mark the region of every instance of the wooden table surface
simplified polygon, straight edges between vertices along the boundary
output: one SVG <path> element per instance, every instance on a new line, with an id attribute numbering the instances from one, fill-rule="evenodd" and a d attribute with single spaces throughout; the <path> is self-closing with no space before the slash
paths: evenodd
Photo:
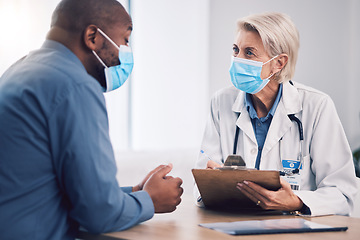
<path id="1" fill-rule="evenodd" d="M 298 218 L 298 216 L 280 215 L 249 215 L 227 212 L 221 212 L 198 208 L 194 203 L 191 196 L 185 194 L 180 205 L 175 212 L 166 214 L 157 214 L 150 220 L 125 231 L 110 233 L 99 235 L 93 235 L 82 232 L 79 237 L 83 239 L 94 240 L 126 239 L 153 240 L 171 240 L 226 239 L 234 239 L 238 238 L 242 240 L 253 239 L 265 239 L 270 240 L 272 239 L 283 240 L 304 239 L 308 240 L 315 239 L 337 240 L 354 239 L 360 239 L 360 218 L 354 218 L 343 216 L 335 216 L 337 215 L 319 217 L 305 218 L 304 219 L 318 223 L 336 227 L 347 226 L 348 230 L 344 232 L 299 233 L 287 234 L 253 235 L 234 236 L 197 226 L 201 223 L 226 222 L 248 220 L 257 220 L 287 218 Z"/>

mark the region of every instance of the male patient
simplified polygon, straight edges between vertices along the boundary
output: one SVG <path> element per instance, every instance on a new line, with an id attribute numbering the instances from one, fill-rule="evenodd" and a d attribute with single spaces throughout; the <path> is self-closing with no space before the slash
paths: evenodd
<path id="1" fill-rule="evenodd" d="M 51 28 L 43 45 L 39 50 L 33 51 L 9 68 L 0 79 L 0 239 L 75 239 L 80 225 L 93 233 L 119 231 L 151 218 L 154 214 L 174 211 L 180 202 L 182 179 L 167 176 L 173 165 L 162 165 L 153 170 L 135 187 L 119 187 L 115 177 L 116 168 L 112 146 L 109 139 L 107 112 L 102 91 L 110 91 L 120 86 L 126 80 L 132 69 L 132 55 L 127 46 L 132 29 L 132 22 L 125 10 L 116 0 L 62 0 L 53 13 Z"/>

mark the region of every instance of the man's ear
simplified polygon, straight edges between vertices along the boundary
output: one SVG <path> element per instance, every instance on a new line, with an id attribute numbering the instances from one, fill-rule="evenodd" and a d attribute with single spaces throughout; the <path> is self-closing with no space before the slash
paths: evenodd
<path id="1" fill-rule="evenodd" d="M 91 50 L 99 49 L 101 47 L 102 43 L 101 38 L 99 38 L 99 33 L 97 29 L 98 29 L 96 25 L 88 25 L 84 31 L 83 38 L 83 39 L 85 46 Z"/>
<path id="2" fill-rule="evenodd" d="M 280 54 L 275 60 L 275 65 L 273 69 L 273 72 L 278 72 L 282 70 L 288 61 L 288 55 L 286 54 Z"/>

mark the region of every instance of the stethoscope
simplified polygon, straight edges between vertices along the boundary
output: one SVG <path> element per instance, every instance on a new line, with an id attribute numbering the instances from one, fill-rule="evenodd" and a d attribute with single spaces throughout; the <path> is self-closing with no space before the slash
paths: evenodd
<path id="1" fill-rule="evenodd" d="M 289 172 L 289 171 L 280 172 L 281 175 L 290 175 L 299 173 L 303 163 L 303 153 L 302 155 L 303 149 L 303 143 L 304 139 L 302 122 L 294 115 L 296 114 L 290 114 L 286 116 L 288 116 L 290 120 L 296 122 L 298 126 L 300 142 L 300 146 L 298 158 L 297 160 L 301 161 L 300 162 L 297 168 L 294 169 Z M 240 129 L 236 124 L 236 129 L 234 142 L 233 151 L 233 155 L 236 155 L 239 133 Z M 280 160 L 282 160 L 282 158 L 281 143 L 282 139 L 280 139 Z"/>

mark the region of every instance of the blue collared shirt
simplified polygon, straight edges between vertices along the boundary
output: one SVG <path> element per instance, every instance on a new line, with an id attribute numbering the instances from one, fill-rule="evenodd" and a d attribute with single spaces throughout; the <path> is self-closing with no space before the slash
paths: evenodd
<path id="1" fill-rule="evenodd" d="M 149 194 L 144 191 L 131 193 L 131 187 L 119 188 L 115 175 L 117 170 L 109 137 L 108 120 L 104 97 L 99 83 L 89 75 L 79 59 L 70 50 L 60 43 L 48 40 L 39 50 L 34 51 L 7 70 L 0 79 L 0 226 L 0 239 L 75 239 L 79 225 L 94 233 L 123 230 L 152 217 L 154 213 L 154 206 Z"/>
<path id="2" fill-rule="evenodd" d="M 247 93 L 245 99 L 245 103 L 250 116 L 255 135 L 258 145 L 258 152 L 256 160 L 255 169 L 259 169 L 262 151 L 268 131 L 269 128 L 277 107 L 282 95 L 282 84 L 280 84 L 279 87 L 278 93 L 272 107 L 266 116 L 259 119 L 258 117 L 251 98 L 251 95 Z"/>

